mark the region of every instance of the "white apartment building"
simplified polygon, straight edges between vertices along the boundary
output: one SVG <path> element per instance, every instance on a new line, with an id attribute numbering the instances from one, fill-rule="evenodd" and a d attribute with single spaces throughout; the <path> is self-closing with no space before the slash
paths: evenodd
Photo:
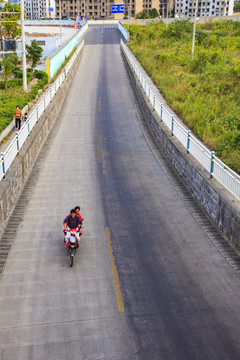
<path id="1" fill-rule="evenodd" d="M 29 19 L 53 18 L 55 18 L 55 0 L 24 0 L 24 3 L 25 17 Z"/>
<path id="2" fill-rule="evenodd" d="M 198 10 L 197 15 L 198 17 L 215 16 L 220 16 L 233 15 L 234 0 L 198 0 Z M 175 0 L 175 18 L 183 18 L 194 17 L 195 15 L 196 0 Z"/>

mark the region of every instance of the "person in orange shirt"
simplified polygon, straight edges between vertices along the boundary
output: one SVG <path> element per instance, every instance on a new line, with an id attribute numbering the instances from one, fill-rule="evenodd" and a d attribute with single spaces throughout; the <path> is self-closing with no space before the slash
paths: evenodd
<path id="1" fill-rule="evenodd" d="M 76 206 L 75 209 L 76 213 L 80 218 L 83 223 L 83 221 L 84 219 L 80 213 L 80 206 Z"/>
<path id="2" fill-rule="evenodd" d="M 80 212 L 80 206 L 76 206 L 75 209 L 77 217 L 78 216 L 82 222 L 83 223 L 84 218 L 82 216 Z M 82 234 L 82 228 L 80 228 L 84 226 L 82 225 L 81 224 L 79 231 L 80 237 Z"/>
<path id="3" fill-rule="evenodd" d="M 15 110 L 14 112 L 15 122 L 16 130 L 18 130 L 19 131 L 21 127 L 22 116 L 22 112 L 19 106 L 20 105 L 17 105 Z"/>

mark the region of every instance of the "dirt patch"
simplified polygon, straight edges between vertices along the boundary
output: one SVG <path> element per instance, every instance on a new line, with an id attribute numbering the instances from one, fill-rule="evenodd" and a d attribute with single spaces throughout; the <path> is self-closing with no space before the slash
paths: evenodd
<path id="1" fill-rule="evenodd" d="M 38 83 L 38 79 L 36 78 L 35 78 L 29 82 L 27 88 L 27 93 L 31 92 L 32 87 Z"/>
<path id="2" fill-rule="evenodd" d="M 25 32 L 25 36 L 32 37 L 52 37 L 61 35 L 59 33 L 55 34 L 51 33 L 36 33 L 38 32 L 31 33 Z"/>

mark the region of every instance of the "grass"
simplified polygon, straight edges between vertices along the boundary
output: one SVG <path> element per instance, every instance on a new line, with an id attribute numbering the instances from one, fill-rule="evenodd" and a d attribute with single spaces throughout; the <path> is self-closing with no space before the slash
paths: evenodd
<path id="1" fill-rule="evenodd" d="M 22 79 L 13 79 L 9 80 L 7 89 L 4 88 L 4 81 L 0 81 L 0 132 L 2 132 L 7 125 L 11 122 L 13 118 L 13 114 L 16 107 L 18 104 L 22 108 L 27 104 L 32 101 L 36 98 L 38 94 L 38 90 L 44 88 L 48 81 L 47 74 L 41 71 L 35 71 L 34 74 L 28 74 L 28 82 L 35 77 L 38 78 L 37 84 L 32 87 L 29 93 L 24 93 L 22 86 Z"/>
<path id="2" fill-rule="evenodd" d="M 182 120 L 194 133 L 200 139 L 224 161 L 231 168 L 240 173 L 240 22 L 228 21 L 218 21 L 197 25 L 194 59 L 191 55 L 193 25 L 188 21 L 179 21 L 168 25 L 161 23 L 144 26 L 130 25 L 130 41 L 128 45 L 161 92 L 172 109 L 179 115 Z"/>

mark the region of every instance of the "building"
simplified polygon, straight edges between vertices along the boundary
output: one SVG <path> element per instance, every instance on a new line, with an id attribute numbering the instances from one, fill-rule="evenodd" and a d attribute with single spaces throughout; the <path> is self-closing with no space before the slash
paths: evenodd
<path id="1" fill-rule="evenodd" d="M 198 5 L 197 17 L 212 16 L 224 16 L 233 14 L 234 0 L 199 0 Z M 194 17 L 195 15 L 196 0 L 175 0 L 175 18 L 183 18 Z"/>
<path id="2" fill-rule="evenodd" d="M 24 6 L 25 14 L 26 18 L 31 19 L 53 18 L 55 18 L 55 1 L 53 0 L 24 0 Z"/>
<path id="3" fill-rule="evenodd" d="M 161 16 L 165 18 L 172 17 L 172 12 L 174 8 L 174 0 L 160 0 L 160 8 L 159 13 L 160 11 Z"/>
<path id="4" fill-rule="evenodd" d="M 160 0 L 95 0 L 61 0 L 61 17 L 68 19 L 76 19 L 80 17 L 85 17 L 96 20 L 99 19 L 109 19 L 120 20 L 124 18 L 128 18 L 128 13 L 131 18 L 135 18 L 137 14 L 144 10 L 150 10 L 156 8 L 159 12 L 160 8 Z M 116 4 L 120 4 L 124 5 L 124 13 L 116 14 L 112 13 L 112 5 Z M 56 18 L 60 18 L 60 9 L 59 0 L 56 0 Z"/>

